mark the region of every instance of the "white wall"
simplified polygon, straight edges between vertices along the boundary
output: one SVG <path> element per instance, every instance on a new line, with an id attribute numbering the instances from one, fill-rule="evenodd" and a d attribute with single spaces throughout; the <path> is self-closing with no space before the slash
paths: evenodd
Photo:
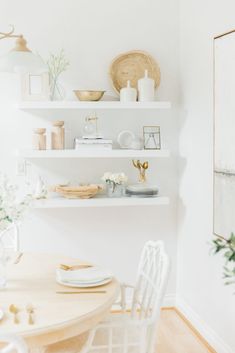
<path id="1" fill-rule="evenodd" d="M 14 24 L 17 32 L 22 32 L 27 39 L 30 48 L 39 52 L 43 57 L 47 57 L 49 52 L 56 53 L 63 47 L 71 64 L 69 69 L 63 78 L 68 94 L 68 99 L 73 97 L 68 91 L 75 88 L 104 88 L 113 93 L 108 76 L 108 70 L 111 60 L 119 53 L 134 49 L 142 49 L 150 52 L 159 62 L 162 73 L 162 82 L 158 94 L 159 99 L 172 101 L 174 108 L 171 112 L 140 112 L 99 112 L 101 128 L 106 135 L 115 138 L 121 129 L 129 128 L 141 134 L 143 124 L 161 124 L 163 147 L 171 149 L 173 158 L 162 161 L 150 161 L 149 179 L 158 183 L 162 194 L 170 195 L 171 205 L 166 207 L 109 209 L 47 210 L 35 211 L 22 229 L 22 246 L 28 250 L 61 252 L 100 263 L 112 268 L 121 280 L 131 280 L 134 275 L 140 251 L 146 239 L 163 239 L 166 243 L 167 249 L 172 259 L 172 270 L 167 293 L 175 293 L 176 273 L 176 208 L 177 180 L 175 155 L 177 151 L 177 111 L 178 89 L 178 3 L 173 0 L 162 1 L 122 0 L 116 1 L 104 0 L 87 2 L 83 0 L 42 0 L 38 2 L 27 0 L 5 0 L 1 3 L 0 22 L 3 31 L 10 22 Z M 67 116 L 60 112 L 32 115 L 18 110 L 14 105 L 4 104 L 4 102 L 17 99 L 17 77 L 1 74 L 0 79 L 0 151 L 1 169 L 15 176 L 15 162 L 11 152 L 18 147 L 31 147 L 32 127 L 49 127 L 52 119 L 64 119 L 73 136 L 81 133 L 81 124 L 87 112 L 70 112 Z M 98 181 L 105 170 L 122 170 L 128 174 L 133 182 L 136 178 L 136 173 L 130 165 L 130 161 L 111 161 L 104 161 L 62 162 L 38 162 L 37 166 L 41 174 L 49 182 L 61 181 L 70 178 L 80 180 Z M 13 44 L 6 40 L 1 42 L 0 54 L 10 49 Z"/>
<path id="2" fill-rule="evenodd" d="M 181 175 L 180 192 L 179 237 L 178 274 L 178 295 L 180 299 L 180 304 L 185 308 L 189 307 L 186 313 L 197 322 L 210 341 L 219 352 L 235 352 L 235 342 L 234 329 L 235 321 L 234 288 L 223 286 L 222 275 L 222 262 L 219 257 L 209 256 L 210 243 L 212 239 L 212 207 L 213 123 L 213 36 L 235 28 L 234 18 L 235 6 L 234 1 L 215 1 L 211 0 L 205 1 L 181 0 L 180 23 L 181 92 L 182 96 L 182 110 L 180 128 L 180 171 Z"/>
<path id="3" fill-rule="evenodd" d="M 56 1 L 4 0 L 1 4 L 0 21 L 3 31 L 9 23 L 14 23 L 18 31 L 24 33 L 30 47 L 45 57 L 63 47 L 72 65 L 63 78 L 68 93 L 72 88 L 93 87 L 103 87 L 113 94 L 107 73 L 110 61 L 121 52 L 133 49 L 143 49 L 149 51 L 159 62 L 162 73 L 162 81 L 157 98 L 172 100 L 174 108 L 171 112 L 135 112 L 129 113 L 103 112 L 99 113 L 102 129 L 106 135 L 113 137 L 123 128 L 132 128 L 137 132 L 146 124 L 161 124 L 164 147 L 172 149 L 173 159 L 151 163 L 150 179 L 159 183 L 162 193 L 170 196 L 172 201 L 170 207 L 101 210 L 42 210 L 33 213 L 22 229 L 22 246 L 29 250 L 62 252 L 107 265 L 123 280 L 129 280 L 133 277 L 140 250 L 145 240 L 163 238 L 172 259 L 172 272 L 167 293 L 175 293 L 176 273 L 176 211 L 177 181 L 176 162 L 178 126 L 177 122 L 179 38 L 178 1 L 142 0 L 97 1 L 65 0 Z M 235 6 L 233 1 L 205 1 L 181 0 L 180 19 L 180 42 L 182 111 L 180 125 L 180 150 L 179 169 L 181 178 L 180 191 L 179 224 L 178 289 L 179 303 L 204 329 L 210 327 L 205 332 L 211 343 L 217 345 L 218 352 L 234 352 L 235 344 L 232 329 L 234 325 L 234 298 L 231 288 L 224 286 L 221 279 L 221 263 L 218 257 L 209 257 L 209 242 L 212 237 L 212 53 L 213 36 L 234 27 L 234 14 Z M 59 112 L 34 116 L 20 111 L 7 101 L 16 100 L 18 95 L 18 81 L 16 76 L 0 74 L 0 153 L 1 169 L 15 177 L 15 159 L 11 156 L 15 148 L 31 146 L 31 127 L 50 126 L 50 120 L 61 118 L 65 120 L 73 135 L 79 134 L 85 112 L 73 112 L 65 116 Z M 127 161 L 105 161 L 92 163 L 83 161 L 72 165 L 68 162 L 49 164 L 44 162 L 36 165 L 48 182 L 66 179 L 71 175 L 75 178 L 97 181 L 105 169 L 125 170 L 134 181 L 135 173 Z M 13 46 L 10 41 L 1 41 L 0 55 Z"/>

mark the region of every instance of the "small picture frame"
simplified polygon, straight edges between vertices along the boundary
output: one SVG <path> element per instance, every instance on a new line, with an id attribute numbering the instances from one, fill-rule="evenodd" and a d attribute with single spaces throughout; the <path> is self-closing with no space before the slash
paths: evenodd
<path id="1" fill-rule="evenodd" d="M 49 73 L 47 72 L 43 72 L 45 73 L 37 74 L 31 73 L 23 74 L 21 78 L 21 97 L 23 101 L 48 101 L 50 98 L 50 90 L 49 77 Z"/>
<path id="2" fill-rule="evenodd" d="M 143 129 L 143 133 L 144 149 L 147 150 L 160 150 L 161 148 L 161 147 L 160 126 L 144 126 Z"/>

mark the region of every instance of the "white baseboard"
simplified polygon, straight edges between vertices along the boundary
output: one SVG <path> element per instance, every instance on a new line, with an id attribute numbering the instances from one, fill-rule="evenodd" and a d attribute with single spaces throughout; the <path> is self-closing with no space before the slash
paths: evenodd
<path id="1" fill-rule="evenodd" d="M 190 306 L 181 298 L 176 297 L 176 307 L 186 318 L 201 335 L 214 349 L 217 353 L 234 353 L 234 350 L 230 347 L 217 335 L 215 331 L 212 330 Z"/>
<path id="2" fill-rule="evenodd" d="M 166 307 L 175 307 L 176 303 L 176 297 L 175 293 L 167 293 L 164 297 L 163 301 L 163 305 L 161 306 Z"/>
<path id="3" fill-rule="evenodd" d="M 178 297 L 175 293 L 169 293 L 165 295 L 163 302 L 163 307 L 174 307 L 178 309 L 192 325 L 208 343 L 217 353 L 234 353 L 234 350 L 230 347 L 219 337 L 217 333 L 208 326 L 201 318 L 183 299 Z M 131 297 L 127 302 L 131 305 Z"/>
<path id="4" fill-rule="evenodd" d="M 176 295 L 173 293 L 169 293 L 164 296 L 162 307 L 174 307 L 176 303 Z M 131 308 L 132 301 L 132 297 L 128 297 L 127 295 L 127 308 Z"/>

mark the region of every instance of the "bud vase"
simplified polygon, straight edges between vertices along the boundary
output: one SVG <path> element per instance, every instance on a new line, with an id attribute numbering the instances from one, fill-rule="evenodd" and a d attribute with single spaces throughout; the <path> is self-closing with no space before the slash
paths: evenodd
<path id="1" fill-rule="evenodd" d="M 124 185 L 123 185 L 112 183 L 108 182 L 110 183 L 106 183 L 106 192 L 108 197 L 113 198 L 119 198 L 124 196 Z"/>

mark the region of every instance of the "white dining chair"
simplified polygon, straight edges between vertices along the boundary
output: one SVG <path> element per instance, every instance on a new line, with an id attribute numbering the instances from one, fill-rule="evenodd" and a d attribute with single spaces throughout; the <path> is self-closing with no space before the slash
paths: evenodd
<path id="1" fill-rule="evenodd" d="M 155 346 L 158 322 L 159 322 L 160 311 L 165 292 L 169 271 L 169 260 L 164 249 L 164 245 L 162 241 L 148 241 L 143 248 L 137 273 L 136 285 L 121 284 L 121 294 L 119 300 L 113 305 L 112 310 L 106 319 L 87 333 L 46 347 L 44 353 L 107 353 L 153 353 Z M 129 296 L 129 292 L 131 292 L 131 300 L 128 300 Z"/>
<path id="2" fill-rule="evenodd" d="M 121 297 L 118 304 L 120 309 L 119 314 L 115 313 L 111 313 L 106 320 L 102 322 L 89 332 L 88 339 L 80 352 L 84 353 L 98 352 L 117 353 L 130 353 L 128 352 L 151 353 L 155 350 L 156 336 L 162 302 L 164 297 L 169 271 L 169 260 L 164 249 L 164 245 L 162 241 L 153 242 L 149 240 L 144 246 L 140 260 L 137 275 L 136 285 L 133 287 L 124 283 L 121 287 Z M 128 299 L 126 295 L 128 287 L 132 289 L 132 298 L 130 310 L 127 310 Z"/>
<path id="3" fill-rule="evenodd" d="M 22 338 L 12 335 L 4 335 L 0 334 L 0 344 L 1 344 L 0 349 L 0 353 L 16 353 L 14 352 L 21 353 L 28 353 L 28 349 L 26 344 L 23 340 Z M 2 346 L 4 347 L 1 348 L 1 345 Z"/>

